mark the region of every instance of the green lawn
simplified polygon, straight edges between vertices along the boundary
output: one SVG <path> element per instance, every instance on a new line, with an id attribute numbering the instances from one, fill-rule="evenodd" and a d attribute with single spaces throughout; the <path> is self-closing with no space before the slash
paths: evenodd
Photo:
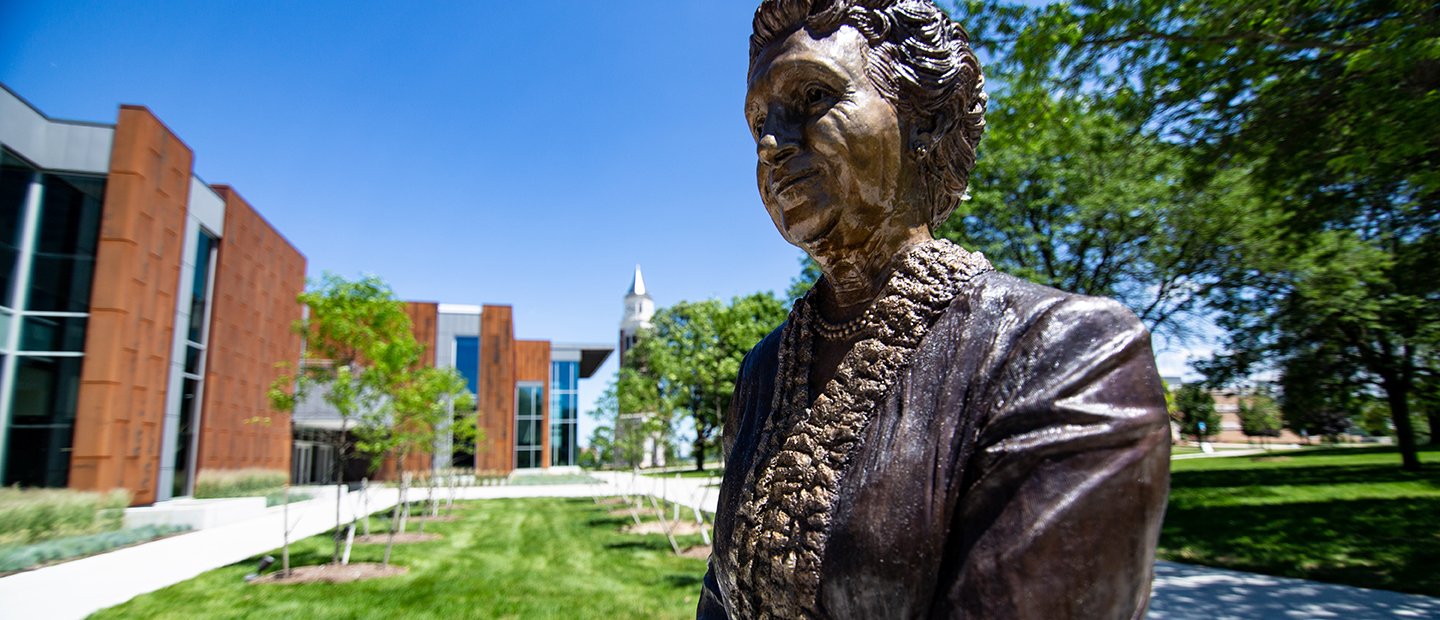
<path id="1" fill-rule="evenodd" d="M 1172 489 L 1159 552 L 1164 559 L 1322 581 L 1440 596 L 1440 461 L 1440 448 L 1422 451 L 1422 472 L 1402 472 L 1394 448 L 1351 448 L 1274 453 L 1266 456 L 1193 459 L 1172 462 Z"/>
<path id="2" fill-rule="evenodd" d="M 704 560 L 675 557 L 664 535 L 627 535 L 619 531 L 631 518 L 607 514 L 620 506 L 597 505 L 588 499 L 491 500 L 461 504 L 457 522 L 427 524 L 427 532 L 442 533 L 443 541 L 396 546 L 394 562 L 412 569 L 404 576 L 348 584 L 250 585 L 241 578 L 254 569 L 255 559 L 219 569 L 96 614 L 94 618 L 369 618 L 388 620 L 422 618 L 693 618 L 705 567 Z M 291 548 L 294 564 L 319 564 L 329 560 L 330 544 L 327 536 L 308 538 Z M 384 545 L 357 545 L 351 561 L 379 561 Z M 699 544 L 698 535 L 681 544 Z"/>

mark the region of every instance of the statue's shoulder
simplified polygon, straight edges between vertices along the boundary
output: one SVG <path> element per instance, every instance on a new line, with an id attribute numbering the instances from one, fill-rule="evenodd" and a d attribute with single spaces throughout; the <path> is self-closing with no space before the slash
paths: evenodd
<path id="1" fill-rule="evenodd" d="M 759 341 L 745 356 L 740 367 L 740 377 L 742 381 L 746 375 L 758 372 L 764 372 L 767 368 L 773 375 L 773 369 L 777 367 L 781 342 L 784 331 L 789 322 L 788 319 Z"/>
<path id="2" fill-rule="evenodd" d="M 1043 323 L 1079 321 L 1096 327 L 1122 330 L 1143 329 L 1143 325 L 1133 312 L 1115 299 L 1071 293 L 997 271 L 990 271 L 978 275 L 967 284 L 968 303 L 965 311 L 979 315 L 993 314 L 998 319 L 1007 315 L 1017 326 Z"/>

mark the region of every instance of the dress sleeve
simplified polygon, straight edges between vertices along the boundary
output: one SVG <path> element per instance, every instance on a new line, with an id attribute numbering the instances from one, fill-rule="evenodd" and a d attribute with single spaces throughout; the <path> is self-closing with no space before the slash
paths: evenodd
<path id="1" fill-rule="evenodd" d="M 1000 355 L 1004 356 L 983 394 L 985 415 L 964 458 L 968 458 L 932 609 L 935 617 L 998 618 L 1142 618 L 1147 604 L 1156 543 L 1168 492 L 1169 425 L 1148 333 L 1131 313 L 1111 300 L 1074 296 L 1046 308 Z"/>
<path id="2" fill-rule="evenodd" d="M 708 569 L 704 577 L 703 587 L 696 615 L 697 620 L 727 620 L 728 616 L 722 601 L 715 575 L 714 562 L 712 557 L 708 565 Z"/>

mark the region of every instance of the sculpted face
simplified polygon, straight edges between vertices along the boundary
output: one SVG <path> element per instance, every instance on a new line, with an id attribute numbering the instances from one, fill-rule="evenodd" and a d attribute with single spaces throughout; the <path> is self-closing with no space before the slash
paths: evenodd
<path id="1" fill-rule="evenodd" d="M 876 237 L 904 237 L 916 226 L 926 226 L 919 209 L 909 207 L 918 182 L 915 161 L 904 152 L 908 132 L 894 109 L 867 77 L 868 47 L 861 33 L 845 25 L 826 38 L 814 39 L 804 28 L 769 45 L 757 58 L 749 79 L 745 114 L 757 142 L 757 182 L 763 202 L 784 239 L 818 257 L 873 247 Z"/>

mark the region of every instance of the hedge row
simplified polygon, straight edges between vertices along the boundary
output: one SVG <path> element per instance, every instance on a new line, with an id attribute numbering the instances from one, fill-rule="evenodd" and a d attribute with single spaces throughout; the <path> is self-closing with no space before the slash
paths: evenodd
<path id="1" fill-rule="evenodd" d="M 107 493 L 87 492 L 62 489 L 34 489 L 0 488 L 0 544 L 28 544 L 68 536 L 82 535 L 119 529 L 123 522 L 124 508 L 130 504 L 130 494 L 122 489 Z"/>
<path id="2" fill-rule="evenodd" d="M 284 471 L 263 469 L 241 469 L 237 470 L 201 470 L 197 478 L 194 498 L 220 498 L 265 496 L 283 487 L 288 481 L 288 473 Z"/>
<path id="3" fill-rule="evenodd" d="M 47 563 L 95 554 L 146 541 L 170 534 L 189 530 L 189 526 L 163 525 L 148 525 L 142 527 L 63 538 L 27 545 L 0 547 L 0 573 L 22 570 Z"/>

